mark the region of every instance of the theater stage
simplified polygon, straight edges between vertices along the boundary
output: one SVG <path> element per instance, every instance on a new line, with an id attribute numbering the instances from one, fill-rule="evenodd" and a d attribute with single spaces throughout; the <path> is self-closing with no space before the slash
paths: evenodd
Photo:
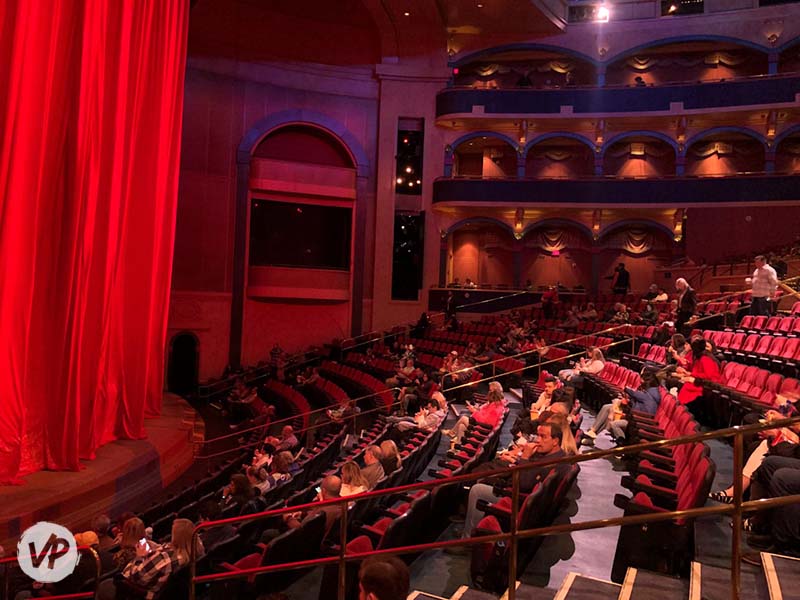
<path id="1" fill-rule="evenodd" d="M 193 463 L 193 442 L 202 441 L 204 436 L 204 422 L 185 400 L 168 392 L 164 397 L 161 416 L 145 420 L 147 439 L 114 441 L 98 449 L 94 460 L 81 462 L 87 467 L 78 472 L 38 472 L 25 477 L 23 486 L 0 486 L 0 543 L 7 548 L 15 548 L 19 535 L 30 525 L 38 521 L 45 520 L 61 523 L 73 531 L 85 530 L 95 515 L 105 513 L 114 518 L 125 511 L 145 508 L 157 494 L 176 479 Z"/>

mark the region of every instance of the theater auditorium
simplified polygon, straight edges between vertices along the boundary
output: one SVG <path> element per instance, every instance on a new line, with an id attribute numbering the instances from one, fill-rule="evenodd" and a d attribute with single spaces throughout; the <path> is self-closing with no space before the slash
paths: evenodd
<path id="1" fill-rule="evenodd" d="M 0 5 L 0 427 L 0 599 L 184 600 L 730 600 L 800 599 L 800 0 L 10 0 Z"/>

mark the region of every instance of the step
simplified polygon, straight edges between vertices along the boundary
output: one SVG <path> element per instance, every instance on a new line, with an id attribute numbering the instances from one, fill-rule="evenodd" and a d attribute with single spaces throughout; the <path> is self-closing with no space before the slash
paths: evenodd
<path id="1" fill-rule="evenodd" d="M 465 586 L 460 586 L 452 596 L 450 600 L 497 600 L 497 596 L 493 594 Z"/>
<path id="2" fill-rule="evenodd" d="M 438 596 L 421 591 L 417 590 L 413 590 L 407 597 L 407 600 L 448 600 L 440 596 Z"/>
<path id="3" fill-rule="evenodd" d="M 770 600 L 788 600 L 800 598 L 800 559 L 770 553 L 762 552 L 761 554 L 763 567 L 769 590 Z"/>
<path id="4" fill-rule="evenodd" d="M 555 596 L 554 600 L 617 600 L 621 589 L 621 585 L 608 581 L 584 576 L 574 572 L 570 572 L 564 580 L 561 586 Z"/>
<path id="5" fill-rule="evenodd" d="M 689 590 L 688 581 L 642 569 L 628 568 L 619 596 L 619 600 L 682 600 L 686 598 Z"/>
<path id="6" fill-rule="evenodd" d="M 690 591 L 689 600 L 729 600 L 731 596 L 731 573 L 729 569 L 693 562 L 691 570 Z M 741 569 L 740 590 L 740 598 L 751 600 L 769 600 L 770 598 L 763 571 L 749 565 L 743 564 Z"/>
<path id="7" fill-rule="evenodd" d="M 518 583 L 515 592 L 515 600 L 553 600 L 557 591 L 549 588 L 542 588 L 530 585 L 522 584 Z"/>

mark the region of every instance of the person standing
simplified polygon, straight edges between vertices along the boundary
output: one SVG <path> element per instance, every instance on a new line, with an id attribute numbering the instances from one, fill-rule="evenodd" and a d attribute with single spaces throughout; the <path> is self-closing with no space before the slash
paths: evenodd
<path id="1" fill-rule="evenodd" d="M 625 263 L 619 263 L 612 278 L 612 283 L 611 285 L 613 293 L 619 295 L 626 295 L 630 288 L 630 274 L 625 267 Z"/>
<path id="2" fill-rule="evenodd" d="M 777 288 L 778 280 L 775 269 L 769 265 L 763 255 L 759 255 L 755 257 L 755 269 L 751 278 L 745 279 L 746 283 L 751 284 L 752 292 L 752 299 L 750 307 L 750 314 L 756 316 L 760 315 L 769 316 L 771 313 L 771 300 L 774 296 Z"/>
<path id="3" fill-rule="evenodd" d="M 677 332 L 681 333 L 685 336 L 688 333 L 684 331 L 686 323 L 691 319 L 695 312 L 697 307 L 697 298 L 694 289 L 690 287 L 687 281 L 683 278 L 676 279 L 675 287 L 679 294 L 677 301 L 677 314 L 675 327 Z"/>

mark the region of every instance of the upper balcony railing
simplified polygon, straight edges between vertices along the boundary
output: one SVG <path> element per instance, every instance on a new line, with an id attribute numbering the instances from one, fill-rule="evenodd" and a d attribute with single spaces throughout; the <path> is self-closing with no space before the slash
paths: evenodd
<path id="1" fill-rule="evenodd" d="M 497 178 L 440 178 L 434 181 L 433 203 L 515 203 L 559 204 L 620 205 L 638 204 L 657 205 L 710 205 L 765 202 L 797 202 L 800 198 L 800 174 L 739 173 L 734 175 L 698 177 L 694 176 L 665 176 L 649 178 L 628 178 L 613 176 L 563 179 Z"/>
<path id="2" fill-rule="evenodd" d="M 449 117 L 476 113 L 480 115 L 563 114 L 566 107 L 571 107 L 571 114 L 614 114 L 675 111 L 678 106 L 685 110 L 694 110 L 772 105 L 797 105 L 800 91 L 800 72 L 763 75 L 726 80 L 698 81 L 642 86 L 578 86 L 543 88 L 485 89 L 470 87 L 452 87 L 440 91 L 436 99 L 436 117 Z"/>

